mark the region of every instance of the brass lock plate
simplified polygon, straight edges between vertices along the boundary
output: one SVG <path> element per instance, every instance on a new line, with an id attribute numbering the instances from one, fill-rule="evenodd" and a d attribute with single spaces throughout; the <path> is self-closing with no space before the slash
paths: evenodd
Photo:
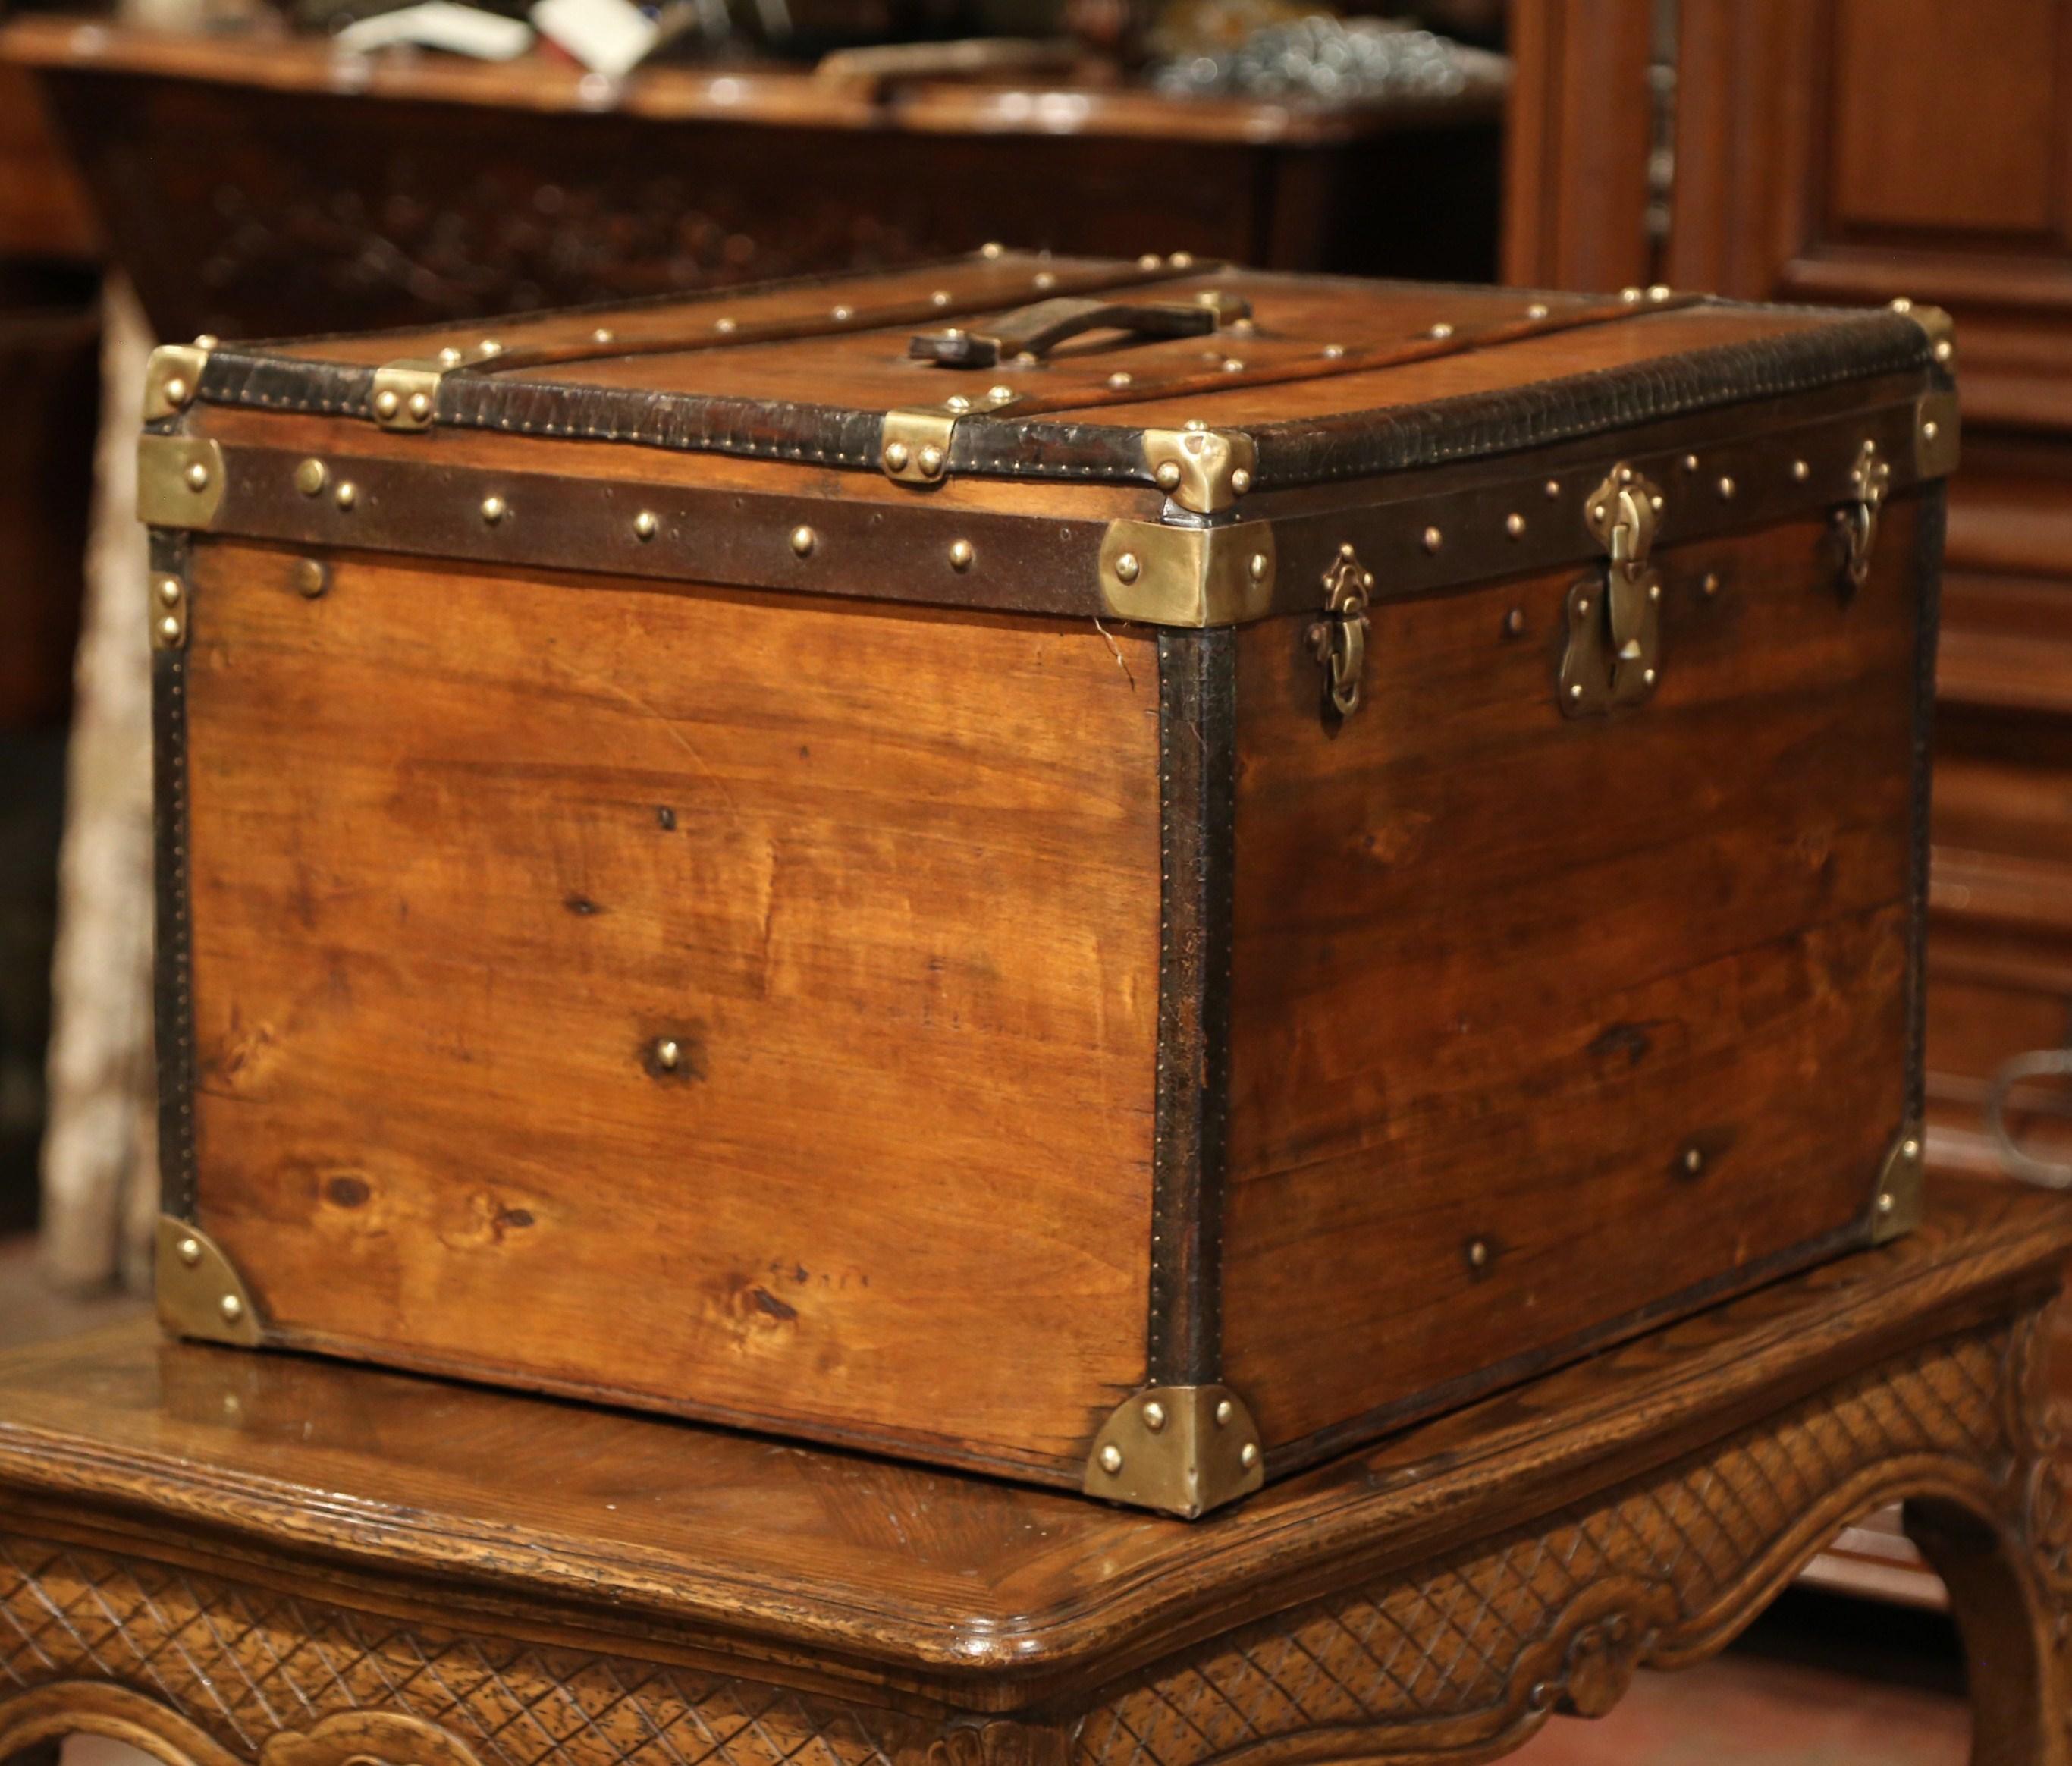
<path id="1" fill-rule="evenodd" d="M 1659 680 L 1660 576 L 1651 561 L 1652 546 L 1665 500 L 1654 484 L 1628 465 L 1615 467 L 1585 503 L 1585 525 L 1607 551 L 1605 575 L 1585 578 L 1572 586 L 1565 601 L 1569 636 L 1562 664 L 1557 698 L 1562 711 L 1570 716 L 1601 714 L 1614 707 L 1638 703 L 1651 694 Z"/>

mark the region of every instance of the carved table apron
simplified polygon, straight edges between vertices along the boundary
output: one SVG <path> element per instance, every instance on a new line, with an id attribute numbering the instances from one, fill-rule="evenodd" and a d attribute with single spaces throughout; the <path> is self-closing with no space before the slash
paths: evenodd
<path id="1" fill-rule="evenodd" d="M 1557 1710 L 1601 1715 L 1642 1664 L 1676 1668 L 1720 1649 L 1840 1526 L 1892 1500 L 1947 1583 L 1967 1649 L 1979 1762 L 2066 1762 L 2071 1525 L 2037 1413 L 2038 1315 L 2072 1236 L 2072 1209 L 2041 1197 L 1952 1182 L 1932 1194 L 1923 1229 L 1401 1435 L 1191 1526 L 1058 1495 L 672 1423 L 294 1357 L 161 1342 L 132 1327 L 0 1360 L 0 1759 L 75 1731 L 125 1738 L 175 1766 L 1196 1766 L 1207 1761 L 1486 1760 L 1514 1748 Z"/>

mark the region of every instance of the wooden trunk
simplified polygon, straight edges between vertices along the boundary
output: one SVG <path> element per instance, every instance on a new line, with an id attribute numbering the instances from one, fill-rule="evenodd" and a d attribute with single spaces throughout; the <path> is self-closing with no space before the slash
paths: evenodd
<path id="1" fill-rule="evenodd" d="M 1121 264 L 989 253 L 935 269 L 524 320 L 500 331 L 167 349 L 154 360 L 141 471 L 158 644 L 166 1319 L 185 1334 L 340 1353 L 857 1445 L 1197 1514 L 1358 1439 L 1769 1276 L 1906 1228 L 1918 1208 L 1924 771 L 1941 502 L 1956 435 L 1940 315 L 1749 309 L 1649 291 L 1607 300 L 1268 276 L 1172 259 Z"/>

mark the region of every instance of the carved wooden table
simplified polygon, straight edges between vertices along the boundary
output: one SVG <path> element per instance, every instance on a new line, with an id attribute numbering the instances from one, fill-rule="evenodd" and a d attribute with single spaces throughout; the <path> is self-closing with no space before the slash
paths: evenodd
<path id="1" fill-rule="evenodd" d="M 639 1418 L 284 1356 L 170 1344 L 130 1327 L 0 1361 L 0 1760 L 72 1731 L 125 1738 L 175 1766 L 1198 1766 L 1205 1761 L 1482 1761 L 1515 1747 L 1557 1709 L 1602 1714 L 1642 1664 L 1675 1668 L 1718 1649 L 1840 1525 L 1893 1499 L 1948 1583 L 1968 1649 L 1979 1763 L 2066 1761 L 2071 1521 L 2035 1411 L 2037 1315 L 2072 1237 L 2072 1209 L 2042 1197 L 1954 1181 L 1933 1194 L 1923 1230 L 1419 1429 L 1190 1526 L 1071 1498 Z"/>

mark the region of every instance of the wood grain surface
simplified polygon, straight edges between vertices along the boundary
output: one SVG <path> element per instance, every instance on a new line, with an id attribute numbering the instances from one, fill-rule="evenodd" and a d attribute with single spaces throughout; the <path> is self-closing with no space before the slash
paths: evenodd
<path id="1" fill-rule="evenodd" d="M 1877 1173 L 1906 1110 L 1906 969 L 1916 612 L 1910 509 L 1894 508 L 1871 582 L 1845 601 L 1825 534 L 1813 524 L 1663 554 L 1662 685 L 1642 707 L 1612 717 L 1561 720 L 1552 706 L 1571 574 L 1375 607 L 1365 706 L 1335 731 L 1318 717 L 1316 668 L 1294 621 L 1247 627 L 1239 636 L 1239 787 L 1229 1199 L 1225 1238 L 1225 1378 L 1248 1397 L 1271 1449 L 1522 1365 L 1692 1289 L 1751 1282 L 1863 1232 Z"/>
<path id="2" fill-rule="evenodd" d="M 189 693 L 199 1221 L 248 1274 L 260 1311 L 280 1340 L 674 1406 L 1073 1479 L 1099 1416 L 1143 1377 L 1157 937 L 1157 661 L 1145 641 L 1050 624 L 941 615 L 337 558 L 320 599 L 296 594 L 288 554 L 228 543 L 197 550 Z"/>

